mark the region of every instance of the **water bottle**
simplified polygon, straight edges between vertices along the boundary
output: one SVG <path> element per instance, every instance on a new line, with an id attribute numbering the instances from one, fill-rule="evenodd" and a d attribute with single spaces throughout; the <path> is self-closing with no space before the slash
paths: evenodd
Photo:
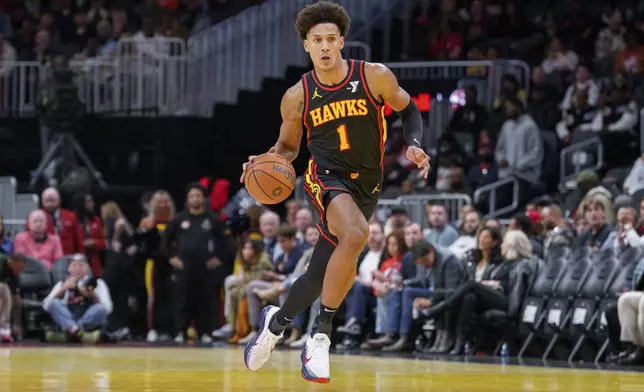
<path id="1" fill-rule="evenodd" d="M 500 352 L 500 357 L 505 358 L 506 358 L 509 356 L 509 352 L 508 348 L 507 343 L 504 342 L 501 347 Z"/>

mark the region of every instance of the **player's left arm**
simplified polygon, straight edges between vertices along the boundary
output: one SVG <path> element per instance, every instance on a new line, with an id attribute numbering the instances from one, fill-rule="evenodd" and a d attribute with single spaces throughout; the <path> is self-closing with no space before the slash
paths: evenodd
<path id="1" fill-rule="evenodd" d="M 429 171 L 429 156 L 425 153 L 421 147 L 421 142 L 423 135 L 423 126 L 422 117 L 418 108 L 407 92 L 399 85 L 397 80 L 389 68 L 381 64 L 373 63 L 365 63 L 365 76 L 369 89 L 374 96 L 389 104 L 398 114 L 402 121 L 404 137 L 409 147 L 406 154 L 407 158 L 414 162 L 421 170 L 421 175 L 426 178 Z"/>

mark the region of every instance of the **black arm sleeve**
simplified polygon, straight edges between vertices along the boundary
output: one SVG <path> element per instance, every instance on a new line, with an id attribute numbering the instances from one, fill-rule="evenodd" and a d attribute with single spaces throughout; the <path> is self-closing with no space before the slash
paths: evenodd
<path id="1" fill-rule="evenodd" d="M 177 216 L 168 223 L 165 231 L 162 236 L 160 250 L 162 255 L 166 257 L 168 260 L 173 256 L 173 245 L 176 239 L 178 222 L 179 217 Z"/>
<path id="2" fill-rule="evenodd" d="M 421 147 L 423 132 L 422 115 L 412 99 L 409 103 L 403 111 L 397 112 L 402 121 L 404 138 L 409 146 Z"/>

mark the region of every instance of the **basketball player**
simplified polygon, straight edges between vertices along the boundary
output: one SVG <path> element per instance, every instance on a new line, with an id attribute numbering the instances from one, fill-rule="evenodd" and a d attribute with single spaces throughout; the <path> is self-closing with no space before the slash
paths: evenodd
<path id="1" fill-rule="evenodd" d="M 276 344 L 292 319 L 309 306 L 321 295 L 321 309 L 315 321 L 315 327 L 302 352 L 302 376 L 309 381 L 327 384 L 330 380 L 329 351 L 333 317 L 352 285 L 356 272 L 357 258 L 365 246 L 368 234 L 368 222 L 377 204 L 381 190 L 383 153 L 386 136 L 384 113 L 385 101 L 396 111 L 402 119 L 405 138 L 409 146 L 405 156 L 422 169 L 421 174 L 426 177 L 429 170 L 429 158 L 421 148 L 423 130 L 421 114 L 407 92 L 400 88 L 394 74 L 383 65 L 343 59 L 341 53 L 350 23 L 350 17 L 341 6 L 324 0 L 305 7 L 298 15 L 295 26 L 314 65 L 314 70 L 304 75 L 300 81 L 286 92 L 281 102 L 282 124 L 277 142 L 269 151 L 293 161 L 298 154 L 304 124 L 307 130 L 308 146 L 312 157 L 304 177 L 306 190 L 312 203 L 320 212 L 320 221 L 317 226 L 321 236 L 315 248 L 307 271 L 293 285 L 288 298 L 282 308 L 268 306 L 262 310 L 256 338 L 249 342 L 245 350 L 245 363 L 248 369 L 256 371 L 268 360 Z M 256 157 L 252 155 L 243 166 L 244 172 Z"/>

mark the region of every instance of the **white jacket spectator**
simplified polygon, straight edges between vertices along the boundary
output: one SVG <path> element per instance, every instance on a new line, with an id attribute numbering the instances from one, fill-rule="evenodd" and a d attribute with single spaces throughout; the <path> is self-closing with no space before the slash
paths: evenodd
<path id="1" fill-rule="evenodd" d="M 610 16 L 609 25 L 600 31 L 595 42 L 595 51 L 596 59 L 599 60 L 607 59 L 614 54 L 624 49 L 626 45 L 623 38 L 625 30 L 621 23 L 621 14 L 617 12 Z"/>
<path id="2" fill-rule="evenodd" d="M 472 211 L 467 213 L 466 213 L 463 219 L 463 223 L 461 229 L 461 236 L 456 239 L 456 241 L 451 244 L 448 249 L 459 259 L 463 259 L 467 252 L 476 248 L 477 244 L 476 234 L 480 221 L 480 217 L 477 211 Z"/>
<path id="3" fill-rule="evenodd" d="M 624 182 L 623 187 L 625 193 L 632 195 L 639 190 L 644 188 L 644 153 L 635 162 L 632 168 Z"/>
<path id="4" fill-rule="evenodd" d="M 553 39 L 549 47 L 544 60 L 540 66 L 545 74 L 549 74 L 553 72 L 572 71 L 577 67 L 579 60 L 577 54 L 573 51 L 565 49 L 562 43 L 559 39 Z"/>
<path id="5" fill-rule="evenodd" d="M 637 215 L 635 209 L 629 206 L 630 207 L 623 207 L 618 210 L 618 215 L 615 242 L 615 248 L 634 247 L 644 247 L 644 236 L 640 236 L 635 229 L 634 226 L 637 220 Z"/>

